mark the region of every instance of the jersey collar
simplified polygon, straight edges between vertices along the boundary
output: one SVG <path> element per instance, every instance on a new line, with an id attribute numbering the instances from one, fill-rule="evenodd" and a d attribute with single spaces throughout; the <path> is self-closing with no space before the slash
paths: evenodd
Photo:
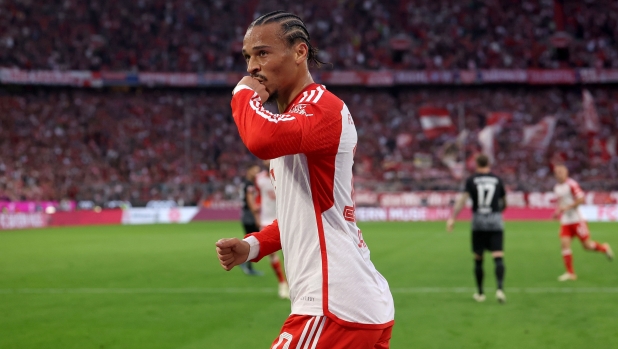
<path id="1" fill-rule="evenodd" d="M 311 83 L 298 93 L 297 95 L 290 104 L 289 104 L 284 113 L 288 113 L 291 108 L 297 104 L 298 104 L 298 102 L 302 97 L 304 93 L 317 88 L 317 87 L 321 87 L 325 90 L 326 90 L 326 86 L 316 83 Z"/>

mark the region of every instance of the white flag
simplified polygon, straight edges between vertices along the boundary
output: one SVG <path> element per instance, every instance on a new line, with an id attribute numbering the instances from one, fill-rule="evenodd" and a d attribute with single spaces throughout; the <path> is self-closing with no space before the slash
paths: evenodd
<path id="1" fill-rule="evenodd" d="M 546 116 L 538 123 L 534 125 L 529 126 L 525 126 L 523 130 L 523 140 L 522 145 L 538 149 L 545 149 L 549 145 L 551 140 L 553 136 L 554 131 L 556 122 L 556 118 L 553 116 Z"/>
<path id="2" fill-rule="evenodd" d="M 495 162 L 494 161 L 495 143 L 495 135 L 501 131 L 502 125 L 500 124 L 495 124 L 486 126 L 479 132 L 478 136 L 478 140 L 482 147 L 482 152 L 489 157 L 491 163 Z"/>
<path id="3" fill-rule="evenodd" d="M 600 124 L 598 114 L 595 106 L 594 99 L 590 92 L 587 90 L 583 90 L 582 94 L 583 98 L 582 107 L 583 105 L 583 111 L 584 131 L 589 135 L 598 133 L 600 128 Z"/>

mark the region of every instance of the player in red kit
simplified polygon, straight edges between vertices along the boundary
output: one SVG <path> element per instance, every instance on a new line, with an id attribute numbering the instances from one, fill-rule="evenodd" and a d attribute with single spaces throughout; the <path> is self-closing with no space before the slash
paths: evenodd
<path id="1" fill-rule="evenodd" d="M 568 169 L 563 165 L 556 165 L 554 168 L 554 173 L 558 183 L 554 186 L 554 191 L 557 197 L 557 207 L 553 217 L 560 217 L 561 226 L 560 233 L 561 244 L 563 259 L 567 271 L 557 279 L 561 281 L 576 280 L 577 278 L 573 267 L 571 246 L 571 241 L 575 236 L 579 239 L 586 250 L 604 253 L 611 261 L 613 258 L 613 253 L 608 243 L 601 244 L 590 239 L 590 234 L 586 223 L 577 207 L 584 202 L 584 193 L 577 182 L 569 177 Z"/>
<path id="2" fill-rule="evenodd" d="M 323 85 L 315 84 L 308 69 L 308 62 L 322 63 L 316 58 L 317 50 L 312 47 L 307 29 L 300 18 L 292 14 L 277 11 L 259 17 L 249 27 L 243 40 L 243 51 L 250 76 L 242 78 L 232 93 L 232 112 L 242 140 L 251 152 L 262 159 L 271 159 L 269 172 L 275 189 L 277 218 L 272 224 L 244 239 L 221 239 L 216 244 L 220 264 L 226 271 L 248 260 L 256 261 L 280 249 L 283 251 L 285 268 L 290 288 L 291 314 L 272 345 L 273 349 L 296 348 L 327 349 L 384 349 L 389 347 L 394 317 L 394 305 L 388 283 L 371 262 L 369 249 L 355 222 L 352 179 L 352 165 L 357 142 L 356 128 L 346 105 Z M 270 113 L 262 106 L 269 98 L 277 103 L 279 114 Z"/>

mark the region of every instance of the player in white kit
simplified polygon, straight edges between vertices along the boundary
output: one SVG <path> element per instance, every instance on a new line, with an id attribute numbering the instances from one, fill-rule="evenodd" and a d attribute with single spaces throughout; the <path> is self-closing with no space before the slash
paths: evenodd
<path id="1" fill-rule="evenodd" d="M 584 202 L 584 193 L 577 182 L 569 177 L 568 169 L 563 165 L 556 165 L 554 168 L 554 173 L 558 183 L 554 186 L 554 192 L 557 197 L 557 207 L 553 217 L 557 218 L 559 215 L 561 225 L 560 234 L 562 254 L 566 270 L 567 271 L 558 278 L 559 281 L 577 280 L 573 267 L 571 245 L 571 241 L 575 236 L 580 240 L 584 248 L 589 251 L 595 251 L 603 253 L 611 260 L 613 259 L 613 253 L 609 244 L 605 243 L 601 244 L 591 239 L 587 224 L 577 207 Z"/>
<path id="2" fill-rule="evenodd" d="M 270 170 L 270 160 L 264 160 L 264 165 L 266 166 L 266 170 L 261 171 L 256 175 L 255 184 L 258 191 L 259 205 L 259 222 L 260 230 L 272 224 L 276 218 L 276 196 L 269 172 Z M 289 287 L 282 270 L 277 251 L 269 255 L 271 265 L 278 279 L 278 293 L 280 298 L 285 298 L 289 299 Z"/>
<path id="3" fill-rule="evenodd" d="M 388 349 L 394 322 L 394 302 L 387 282 L 372 263 L 368 247 L 355 220 L 352 167 L 358 138 L 352 116 L 344 102 L 321 85 L 314 82 L 308 67 L 309 62 L 320 63 L 305 25 L 297 15 L 279 11 L 260 16 L 249 26 L 243 42 L 243 52 L 250 75 L 241 79 L 232 94 L 232 113 L 241 138 L 249 150 L 260 159 L 272 159 L 270 174 L 276 193 L 277 218 L 272 224 L 242 240 L 233 238 L 219 240 L 216 245 L 219 262 L 226 271 L 250 259 L 254 261 L 281 249 L 284 255 L 285 269 L 290 287 L 292 311 L 270 349 L 300 348 L 309 349 Z M 271 113 L 262 106 L 269 99 L 276 101 L 280 115 Z"/>

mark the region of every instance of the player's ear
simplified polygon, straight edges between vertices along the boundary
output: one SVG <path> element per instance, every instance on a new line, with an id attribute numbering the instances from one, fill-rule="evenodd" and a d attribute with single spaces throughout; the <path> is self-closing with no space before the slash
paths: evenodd
<path id="1" fill-rule="evenodd" d="M 308 56 L 308 48 L 307 44 L 303 41 L 301 41 L 296 44 L 294 48 L 295 56 L 295 60 L 297 64 L 301 64 L 301 63 L 306 61 Z"/>

